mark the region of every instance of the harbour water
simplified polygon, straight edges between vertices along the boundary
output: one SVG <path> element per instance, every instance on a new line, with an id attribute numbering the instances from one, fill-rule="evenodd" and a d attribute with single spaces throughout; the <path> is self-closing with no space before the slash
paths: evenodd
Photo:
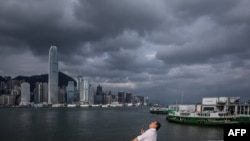
<path id="1" fill-rule="evenodd" d="M 200 141 L 223 140 L 223 128 L 215 127 L 207 127 L 177 124 L 166 121 L 166 115 L 160 115 L 150 114 L 148 107 L 142 107 L 98 108 L 82 108 L 77 107 L 73 108 L 0 108 L 0 141 L 131 141 L 136 136 L 140 134 L 140 130 L 143 126 L 148 128 L 149 121 L 158 120 L 162 125 L 161 129 L 158 132 L 158 141 Z"/>

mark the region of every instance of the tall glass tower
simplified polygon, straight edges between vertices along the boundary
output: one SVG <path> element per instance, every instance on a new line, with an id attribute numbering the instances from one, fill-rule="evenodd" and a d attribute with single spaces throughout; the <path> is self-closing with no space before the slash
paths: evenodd
<path id="1" fill-rule="evenodd" d="M 26 82 L 22 82 L 21 85 L 21 100 L 20 105 L 25 105 L 23 106 L 30 104 L 30 84 Z"/>
<path id="2" fill-rule="evenodd" d="M 48 82 L 48 104 L 57 104 L 58 102 L 58 62 L 57 47 L 55 46 L 51 46 L 49 52 L 49 65 Z"/>

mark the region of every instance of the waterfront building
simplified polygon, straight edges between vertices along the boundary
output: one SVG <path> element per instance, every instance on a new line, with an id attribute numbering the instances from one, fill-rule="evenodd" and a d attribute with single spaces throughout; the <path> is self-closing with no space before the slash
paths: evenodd
<path id="1" fill-rule="evenodd" d="M 121 91 L 119 92 L 118 93 L 118 101 L 120 104 L 124 104 L 125 100 L 125 92 Z"/>
<path id="2" fill-rule="evenodd" d="M 18 86 L 19 85 L 15 85 L 13 89 L 11 91 L 11 95 L 16 96 L 20 95 L 21 94 L 21 90 L 20 85 Z"/>
<path id="3" fill-rule="evenodd" d="M 93 103 L 98 104 L 103 104 L 104 102 L 104 95 L 95 95 L 95 102 Z"/>
<path id="4" fill-rule="evenodd" d="M 83 82 L 83 99 L 84 103 L 89 103 L 89 83 L 87 79 L 84 79 Z"/>
<path id="5" fill-rule="evenodd" d="M 49 65 L 48 82 L 48 104 L 57 104 L 58 102 L 58 58 L 57 47 L 55 46 L 51 46 L 49 52 Z"/>
<path id="6" fill-rule="evenodd" d="M 144 97 L 144 106 L 147 106 L 149 102 L 149 98 L 147 97 L 148 96 Z"/>
<path id="7" fill-rule="evenodd" d="M 58 103 L 62 103 L 60 104 L 66 103 L 66 97 L 67 91 L 66 90 L 66 86 L 62 86 L 62 88 L 59 88 L 58 93 L 59 91 L 58 96 Z"/>
<path id="8" fill-rule="evenodd" d="M 39 103 L 40 102 L 39 99 L 40 101 L 39 92 L 39 82 L 36 82 L 35 85 L 35 87 L 33 91 L 34 99 L 34 103 Z"/>
<path id="9" fill-rule="evenodd" d="M 90 84 L 89 87 L 89 104 L 92 105 L 94 104 L 95 88 L 94 85 Z"/>
<path id="10" fill-rule="evenodd" d="M 112 99 L 112 95 L 111 94 L 107 94 L 105 100 L 106 100 L 105 104 L 111 104 L 113 102 Z"/>
<path id="11" fill-rule="evenodd" d="M 12 81 L 11 77 L 7 76 L 8 77 L 5 77 L 6 82 L 6 86 L 8 86 L 4 89 L 6 90 L 6 94 L 10 94 L 11 93 L 12 85 L 11 79 Z"/>
<path id="12" fill-rule="evenodd" d="M 30 104 L 30 84 L 26 82 L 22 82 L 21 85 L 21 100 L 20 105 L 25 105 L 23 106 L 28 105 Z"/>
<path id="13" fill-rule="evenodd" d="M 41 92 L 42 98 L 42 102 L 44 103 L 48 103 L 48 83 L 45 82 L 41 84 L 42 86 L 41 85 L 42 89 L 42 94 Z"/>
<path id="14" fill-rule="evenodd" d="M 89 104 L 89 93 L 90 89 L 89 86 L 90 88 L 89 81 L 87 79 L 83 79 L 83 81 L 78 81 L 80 82 L 79 87 L 80 85 L 80 104 Z"/>
<path id="15" fill-rule="evenodd" d="M 138 106 L 143 105 L 144 101 L 144 97 L 142 96 L 134 96 L 133 99 L 133 103 Z"/>
<path id="16" fill-rule="evenodd" d="M 5 88 L 6 87 L 6 83 L 3 81 L 1 81 L 0 84 L 0 90 Z"/>
<path id="17" fill-rule="evenodd" d="M 100 84 L 97 86 L 96 95 L 102 95 L 103 94 L 102 90 L 102 86 Z"/>
<path id="18" fill-rule="evenodd" d="M 1 95 L 0 98 L 0 105 L 9 106 L 13 106 L 15 103 L 15 96 L 11 95 Z"/>
<path id="19" fill-rule="evenodd" d="M 79 100 L 80 104 L 84 104 L 84 85 L 82 76 L 79 76 L 78 79 L 79 93 Z"/>
<path id="20" fill-rule="evenodd" d="M 98 104 L 104 104 L 104 95 L 102 90 L 102 86 L 99 84 L 97 87 L 96 91 L 96 95 L 93 97 L 95 97 L 94 100 L 95 102 L 93 103 Z"/>
<path id="21" fill-rule="evenodd" d="M 75 89 L 74 82 L 73 81 L 69 81 L 66 89 L 67 93 L 67 103 L 73 103 L 74 101 Z"/>
<path id="22" fill-rule="evenodd" d="M 132 93 L 128 92 L 126 93 L 125 102 L 128 103 L 132 103 Z"/>
<path id="23" fill-rule="evenodd" d="M 77 79 L 77 90 L 80 91 L 80 87 L 83 81 L 83 78 L 80 74 Z"/>

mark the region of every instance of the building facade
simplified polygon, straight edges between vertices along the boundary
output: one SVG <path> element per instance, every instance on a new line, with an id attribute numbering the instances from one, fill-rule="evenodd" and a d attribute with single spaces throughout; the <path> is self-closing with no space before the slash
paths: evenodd
<path id="1" fill-rule="evenodd" d="M 49 67 L 48 84 L 48 104 L 57 104 L 58 102 L 58 58 L 57 47 L 55 46 L 51 46 L 49 52 Z"/>
<path id="2" fill-rule="evenodd" d="M 75 90 L 74 83 L 73 81 L 69 81 L 66 89 L 67 91 L 67 103 L 73 103 L 74 101 Z"/>
<path id="3" fill-rule="evenodd" d="M 25 105 L 23 106 L 28 105 L 30 104 L 30 84 L 26 82 L 22 82 L 21 85 L 21 100 L 20 105 Z"/>

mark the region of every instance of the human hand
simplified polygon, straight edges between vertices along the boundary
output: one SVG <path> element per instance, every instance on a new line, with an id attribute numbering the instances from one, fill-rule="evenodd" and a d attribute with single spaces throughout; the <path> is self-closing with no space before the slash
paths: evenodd
<path id="1" fill-rule="evenodd" d="M 141 134 L 143 134 L 145 132 L 143 127 L 142 129 L 141 127 Z"/>

